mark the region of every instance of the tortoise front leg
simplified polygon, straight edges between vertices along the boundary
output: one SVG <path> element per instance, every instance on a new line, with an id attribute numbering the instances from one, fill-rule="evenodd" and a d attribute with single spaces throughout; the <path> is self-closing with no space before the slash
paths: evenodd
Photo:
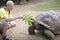
<path id="1" fill-rule="evenodd" d="M 35 33 L 35 27 L 34 23 L 31 24 L 33 25 L 29 27 L 28 30 L 29 35 L 34 35 Z"/>
<path id="2" fill-rule="evenodd" d="M 49 39 L 50 40 L 56 40 L 55 37 L 55 35 L 50 31 L 45 29 L 44 32 L 44 33 Z"/>

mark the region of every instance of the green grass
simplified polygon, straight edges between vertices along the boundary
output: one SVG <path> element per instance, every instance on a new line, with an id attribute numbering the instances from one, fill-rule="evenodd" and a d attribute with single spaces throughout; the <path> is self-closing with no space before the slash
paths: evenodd
<path id="1" fill-rule="evenodd" d="M 32 7 L 32 10 L 41 11 L 53 10 L 60 10 L 60 0 L 52 0 L 52 1 L 46 4 L 40 4 L 34 7 Z"/>

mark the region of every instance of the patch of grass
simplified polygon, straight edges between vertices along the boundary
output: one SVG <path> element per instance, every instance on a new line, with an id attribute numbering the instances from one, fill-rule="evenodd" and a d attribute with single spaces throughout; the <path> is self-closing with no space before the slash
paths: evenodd
<path id="1" fill-rule="evenodd" d="M 32 7 L 32 10 L 41 11 L 53 10 L 60 10 L 60 0 L 52 0 L 52 1 L 46 4 L 40 4 L 34 7 Z"/>

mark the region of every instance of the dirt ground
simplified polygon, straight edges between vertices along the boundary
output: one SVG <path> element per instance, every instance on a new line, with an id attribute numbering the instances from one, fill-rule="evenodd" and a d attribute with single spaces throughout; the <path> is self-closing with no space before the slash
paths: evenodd
<path id="1" fill-rule="evenodd" d="M 47 38 L 41 35 L 41 32 L 40 34 L 36 33 L 36 35 L 29 35 L 28 32 L 28 25 L 24 23 L 25 22 L 20 19 L 16 20 L 15 19 L 16 25 L 16 27 L 9 30 L 8 31 L 7 33 L 10 37 L 11 35 L 12 40 L 49 40 Z M 36 16 L 41 12 L 43 11 L 34 11 L 29 8 L 39 4 L 39 1 L 38 3 L 34 2 L 31 2 L 29 3 L 22 5 L 15 5 L 13 11 L 12 9 L 13 16 L 18 16 L 28 13 L 32 14 L 34 17 Z M 42 1 L 42 2 L 46 3 L 43 1 Z"/>

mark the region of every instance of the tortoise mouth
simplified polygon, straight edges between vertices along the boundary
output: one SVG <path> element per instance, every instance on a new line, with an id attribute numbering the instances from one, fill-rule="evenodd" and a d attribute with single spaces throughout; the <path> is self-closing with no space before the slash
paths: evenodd
<path id="1" fill-rule="evenodd" d="M 32 18 L 29 20 L 33 20 L 31 21 L 34 22 L 36 20 Z"/>

